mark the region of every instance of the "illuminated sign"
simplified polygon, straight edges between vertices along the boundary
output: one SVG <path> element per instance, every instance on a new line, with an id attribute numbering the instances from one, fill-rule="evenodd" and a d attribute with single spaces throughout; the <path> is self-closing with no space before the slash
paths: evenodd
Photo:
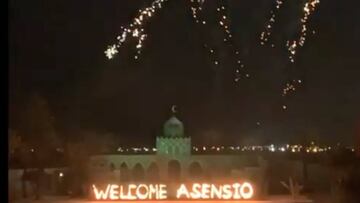
<path id="1" fill-rule="evenodd" d="M 253 197 L 254 193 L 253 187 L 250 183 L 244 182 L 245 183 L 223 184 L 219 185 L 203 183 L 195 183 L 191 185 L 181 184 L 176 188 L 174 198 L 179 199 L 227 199 L 225 200 L 234 199 L 249 199 Z M 159 200 L 163 200 L 168 198 L 168 190 L 167 185 L 163 184 L 132 184 L 126 185 L 108 184 L 106 187 L 101 189 L 93 185 L 93 190 L 95 199 L 100 200 L 147 200 L 152 199 Z"/>
<path id="2" fill-rule="evenodd" d="M 155 199 L 159 199 L 159 200 L 167 198 L 167 194 L 166 185 L 160 184 L 141 184 L 137 185 L 133 184 L 130 184 L 127 186 L 112 184 L 107 185 L 107 186 L 105 190 L 98 189 L 95 185 L 93 185 L 93 189 L 95 196 L 96 200 L 136 200 Z"/>

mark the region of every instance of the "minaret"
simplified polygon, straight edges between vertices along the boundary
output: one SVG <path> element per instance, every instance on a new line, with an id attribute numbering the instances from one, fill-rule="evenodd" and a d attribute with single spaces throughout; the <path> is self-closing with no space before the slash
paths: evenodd
<path id="1" fill-rule="evenodd" d="M 185 136 L 183 123 L 174 115 L 176 112 L 176 107 L 174 104 L 171 108 L 171 111 L 173 115 L 164 123 L 163 127 L 163 131 L 162 135 L 156 138 L 156 142 L 157 154 L 167 156 L 174 157 L 190 155 L 191 151 L 191 138 Z"/>

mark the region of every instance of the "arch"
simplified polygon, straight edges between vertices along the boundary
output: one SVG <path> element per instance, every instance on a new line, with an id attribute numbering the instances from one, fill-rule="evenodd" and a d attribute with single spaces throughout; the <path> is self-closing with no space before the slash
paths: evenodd
<path id="1" fill-rule="evenodd" d="M 152 162 L 148 168 L 147 171 L 147 180 L 151 182 L 155 182 L 160 180 L 159 169 L 158 165 L 154 162 Z"/>
<path id="2" fill-rule="evenodd" d="M 113 172 L 115 170 L 115 166 L 114 163 L 111 162 L 109 166 L 110 171 Z"/>
<path id="3" fill-rule="evenodd" d="M 204 177 L 203 169 L 202 168 L 200 164 L 198 163 L 200 162 L 194 161 L 196 162 L 192 162 L 189 166 L 188 170 L 189 174 L 189 177 L 194 180 L 196 180 L 203 179 Z"/>
<path id="4" fill-rule="evenodd" d="M 138 181 L 144 181 L 145 175 L 144 169 L 142 165 L 139 163 L 137 163 L 132 170 L 132 174 L 133 180 L 137 182 Z"/>
<path id="5" fill-rule="evenodd" d="M 130 179 L 130 175 L 128 167 L 126 163 L 124 161 L 120 166 L 120 181 L 123 182 L 128 182 Z"/>
<path id="6" fill-rule="evenodd" d="M 168 177 L 169 181 L 173 181 L 175 182 L 180 181 L 181 177 L 181 166 L 179 162 L 180 161 L 175 160 L 171 160 L 170 162 L 169 160 L 168 167 Z"/>

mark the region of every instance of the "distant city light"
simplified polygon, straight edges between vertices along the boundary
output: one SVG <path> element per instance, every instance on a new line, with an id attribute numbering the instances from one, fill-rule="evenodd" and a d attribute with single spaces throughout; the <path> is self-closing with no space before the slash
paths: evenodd
<path id="1" fill-rule="evenodd" d="M 291 152 L 293 153 L 302 151 L 303 146 L 298 144 L 293 144 L 295 145 L 290 144 L 282 145 L 271 144 L 271 145 L 256 145 L 234 146 L 222 146 L 224 145 L 216 146 L 216 145 L 208 147 L 204 146 L 200 147 L 192 146 L 192 150 L 196 152 L 200 151 L 207 152 L 205 151 L 220 152 L 236 152 L 234 151 L 241 152 L 261 152 L 265 151 L 270 152 L 277 152 L 275 151 L 284 152 Z M 122 153 L 127 152 L 140 153 L 144 153 L 155 152 L 158 150 L 155 148 L 141 147 L 137 147 L 127 148 L 117 147 L 116 151 Z M 311 146 L 304 149 L 307 153 L 320 153 L 329 151 L 332 149 L 331 146 L 320 146 L 315 144 L 315 142 L 310 142 Z M 351 146 L 345 148 L 354 152 L 356 150 Z M 31 152 L 34 152 L 34 149 L 30 149 Z"/>

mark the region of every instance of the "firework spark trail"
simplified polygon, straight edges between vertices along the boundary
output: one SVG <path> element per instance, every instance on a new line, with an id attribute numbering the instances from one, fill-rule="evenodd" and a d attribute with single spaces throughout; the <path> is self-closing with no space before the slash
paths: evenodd
<path id="1" fill-rule="evenodd" d="M 203 18 L 201 18 L 201 14 L 203 10 L 203 8 L 204 0 L 190 0 L 190 7 L 192 14 L 193 19 L 195 22 L 196 23 L 200 25 L 198 26 L 205 26 L 206 24 L 206 20 Z M 213 61 L 214 65 L 216 65 L 216 67 L 219 63 L 219 59 L 216 56 L 216 52 L 213 47 L 212 49 L 206 42 L 204 45 L 204 47 L 209 54 Z"/>
<path id="2" fill-rule="evenodd" d="M 195 22 L 196 23 L 200 25 L 198 26 L 204 27 L 206 24 L 206 20 L 203 18 L 201 16 L 203 9 L 203 7 L 202 7 L 205 1 L 203 0 L 190 0 L 190 7 L 192 14 L 193 19 Z M 206 42 L 203 47 L 205 48 L 207 52 L 209 52 L 210 57 L 216 67 L 217 66 L 219 65 L 219 60 L 217 56 L 216 50 L 208 45 Z"/>
<path id="3" fill-rule="evenodd" d="M 307 35 L 309 18 L 314 11 L 316 10 L 317 6 L 320 2 L 320 0 L 307 0 L 303 8 L 303 15 L 301 19 L 300 18 L 301 24 L 301 29 L 299 37 L 297 40 L 289 41 L 286 42 L 286 46 L 289 54 L 289 59 L 291 63 L 295 63 L 295 58 L 297 51 L 298 48 L 304 46 L 306 39 Z M 290 94 L 295 92 L 302 84 L 302 80 L 292 80 L 291 82 L 287 82 L 284 87 L 282 91 L 282 97 L 286 97 Z M 283 105 L 283 110 L 287 109 L 287 105 Z M 313 34 L 315 34 L 315 31 L 313 31 Z"/>
<path id="4" fill-rule="evenodd" d="M 219 65 L 219 58 L 218 60 L 217 55 L 215 49 L 211 47 L 207 44 L 204 44 L 204 48 L 208 51 L 210 56 L 212 59 L 215 66 Z"/>
<path id="5" fill-rule="evenodd" d="M 245 67 L 240 58 L 239 52 L 237 48 L 235 48 L 232 38 L 233 38 L 233 34 L 231 33 L 230 24 L 230 19 L 227 13 L 226 7 L 223 4 L 216 8 L 218 15 L 218 20 L 220 27 L 223 31 L 225 35 L 225 38 L 223 39 L 224 43 L 228 43 L 229 46 L 234 49 L 232 51 L 236 58 L 236 64 L 237 64 L 235 72 L 235 77 L 234 81 L 237 82 L 240 80 L 243 75 L 247 78 L 251 77 L 248 73 L 244 73 L 244 67 Z"/>
<path id="6" fill-rule="evenodd" d="M 275 9 L 271 10 L 271 16 L 267 23 L 266 22 L 265 30 L 261 33 L 260 37 L 260 41 L 261 45 L 265 45 L 269 40 L 270 37 L 272 33 L 272 29 L 275 23 L 276 19 L 276 15 L 279 10 L 280 10 L 281 6 L 282 5 L 284 0 L 276 0 L 276 4 Z M 273 43 L 272 46 L 273 47 L 274 47 Z"/>
<path id="7" fill-rule="evenodd" d="M 229 45 L 233 48 L 232 52 L 233 51 L 237 59 L 236 61 L 237 65 L 235 73 L 235 82 L 238 82 L 243 75 L 248 78 L 251 76 L 247 73 L 243 73 L 244 65 L 241 61 L 239 57 L 239 51 L 235 48 L 233 43 L 232 42 L 232 38 L 233 36 L 230 30 L 229 19 L 229 18 L 226 14 L 226 9 L 224 5 L 219 5 L 221 6 L 217 7 L 218 18 L 217 22 L 219 23 L 220 29 L 222 29 L 225 35 L 223 42 L 228 44 Z M 203 11 L 203 7 L 204 0 L 190 0 L 191 5 L 190 7 L 194 21 L 201 26 L 205 26 L 207 22 L 204 18 L 201 18 L 201 12 Z M 216 53 L 215 49 L 210 47 L 209 45 L 205 43 L 204 47 L 207 51 L 212 59 L 213 62 L 215 66 L 218 66 L 220 62 L 218 58 L 216 57 Z"/>
<path id="8" fill-rule="evenodd" d="M 284 97 L 291 93 L 291 92 L 295 92 L 297 88 L 297 86 L 300 86 L 302 82 L 302 80 L 293 80 L 290 82 L 286 83 L 284 88 L 283 89 L 282 96 Z"/>
<path id="9" fill-rule="evenodd" d="M 308 0 L 305 4 L 303 8 L 303 12 L 304 12 L 303 16 L 301 19 L 301 30 L 299 39 L 292 42 L 287 41 L 286 45 L 288 49 L 289 54 L 289 58 L 292 63 L 294 63 L 295 59 L 296 52 L 298 47 L 300 46 L 300 47 L 304 46 L 304 44 L 306 40 L 307 34 L 307 29 L 310 15 L 316 10 L 317 6 L 320 2 L 320 0 Z"/>
<path id="10" fill-rule="evenodd" d="M 298 79 L 296 80 L 294 79 L 285 83 L 283 90 L 282 88 L 282 95 L 284 99 L 282 107 L 282 110 L 286 111 L 288 108 L 287 104 L 286 103 L 286 98 L 291 95 L 293 94 L 299 89 L 303 82 L 302 80 Z"/>
<path id="11" fill-rule="evenodd" d="M 200 19 L 200 15 L 202 10 L 202 6 L 205 0 L 200 0 L 194 1 L 196 0 L 190 0 L 191 4 L 191 8 L 190 6 L 192 13 L 193 19 L 194 19 L 196 23 L 200 23 L 201 22 L 202 24 L 206 24 L 206 21 L 204 20 L 201 21 Z"/>
<path id="12" fill-rule="evenodd" d="M 154 16 L 155 13 L 162 8 L 162 4 L 169 0 L 154 0 L 150 6 L 142 10 L 139 10 L 139 14 L 133 19 L 132 23 L 125 27 L 121 27 L 122 31 L 122 33 L 118 36 L 117 37 L 117 43 L 108 46 L 107 50 L 104 52 L 106 56 L 108 59 L 112 59 L 119 51 L 118 50 L 126 41 L 128 39 L 131 37 L 137 39 L 136 50 L 136 55 L 133 57 L 137 60 L 141 52 L 143 45 L 143 43 L 147 36 L 145 32 L 143 27 L 146 22 L 150 20 L 152 16 Z"/>
<path id="13" fill-rule="evenodd" d="M 219 24 L 220 26 L 223 30 L 225 35 L 224 42 L 226 42 L 232 38 L 232 33 L 231 35 L 230 29 L 228 17 L 226 14 L 226 10 L 224 5 L 221 6 L 217 8 L 217 12 L 219 13 Z"/>

